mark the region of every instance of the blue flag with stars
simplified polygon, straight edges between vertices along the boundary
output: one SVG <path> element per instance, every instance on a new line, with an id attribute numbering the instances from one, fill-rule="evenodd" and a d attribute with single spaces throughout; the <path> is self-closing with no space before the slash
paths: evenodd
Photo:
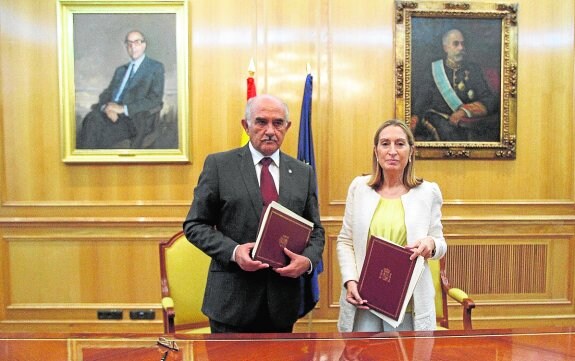
<path id="1" fill-rule="evenodd" d="M 309 73 L 306 78 L 301 110 L 297 158 L 302 161 L 310 165 L 313 169 L 315 174 L 315 162 L 311 124 L 312 100 L 313 78 Z M 313 309 L 319 300 L 319 294 L 320 296 L 318 277 L 323 270 L 323 263 L 321 260 L 314 268 L 312 274 L 300 277 L 301 295 L 301 300 L 299 313 L 299 317 L 303 317 Z"/>

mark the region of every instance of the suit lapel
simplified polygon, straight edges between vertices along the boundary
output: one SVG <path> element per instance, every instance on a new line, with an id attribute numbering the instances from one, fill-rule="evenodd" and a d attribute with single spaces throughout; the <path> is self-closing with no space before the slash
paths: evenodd
<path id="1" fill-rule="evenodd" d="M 240 170 L 241 176 L 246 188 L 254 210 L 258 218 L 259 218 L 263 208 L 263 201 L 261 195 L 254 164 L 248 145 L 242 147 L 238 153 Z"/>
<path id="2" fill-rule="evenodd" d="M 126 89 L 125 91 L 132 88 L 136 83 L 137 80 L 145 74 L 149 74 L 149 70 L 147 69 L 148 65 L 148 59 L 146 56 L 138 68 L 136 72 L 127 84 Z M 126 71 L 129 67 L 129 63 L 128 63 Z"/>
<path id="3" fill-rule="evenodd" d="M 123 65 L 118 69 L 122 69 L 115 73 L 113 81 L 111 87 L 113 89 L 114 93 L 117 92 L 121 85 L 123 81 L 125 75 L 129 66 L 129 63 Z"/>
<path id="4" fill-rule="evenodd" d="M 367 213 L 371 216 L 369 218 L 371 221 L 371 218 L 375 212 L 381 198 L 381 196 L 374 190 L 369 187 L 369 193 L 368 198 L 365 204 L 365 208 Z"/>
<path id="5" fill-rule="evenodd" d="M 365 217 L 359 217 L 362 221 L 362 225 L 360 227 L 365 233 L 365 238 L 369 233 L 370 224 L 376 209 L 378 205 L 381 198 L 377 192 L 367 185 L 364 185 L 366 192 L 363 197 L 358 198 L 355 202 L 360 202 L 362 205 L 363 214 L 365 214 Z"/>
<path id="6" fill-rule="evenodd" d="M 280 151 L 280 177 L 279 198 L 278 200 L 280 204 L 284 205 L 289 208 L 291 208 L 290 199 L 292 199 L 291 192 L 295 187 L 294 180 L 293 176 L 294 176 L 290 159 L 284 156 L 284 154 Z"/>

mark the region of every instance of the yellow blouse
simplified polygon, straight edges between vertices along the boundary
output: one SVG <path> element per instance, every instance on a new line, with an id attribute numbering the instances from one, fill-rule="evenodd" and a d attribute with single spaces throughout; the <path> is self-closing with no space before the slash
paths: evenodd
<path id="1" fill-rule="evenodd" d="M 407 233 L 405 223 L 405 215 L 403 205 L 400 198 L 392 199 L 380 198 L 378 205 L 374 213 L 370 226 L 369 236 L 374 235 L 387 239 L 401 246 L 405 246 L 407 243 Z M 413 308 L 413 297 L 406 308 L 406 313 L 411 313 Z"/>
<path id="2" fill-rule="evenodd" d="M 405 246 L 407 243 L 407 235 L 405 223 L 405 215 L 403 205 L 400 198 L 392 199 L 380 198 L 378 205 L 374 213 L 370 226 L 369 236 L 374 235 L 387 239 L 401 246 Z"/>

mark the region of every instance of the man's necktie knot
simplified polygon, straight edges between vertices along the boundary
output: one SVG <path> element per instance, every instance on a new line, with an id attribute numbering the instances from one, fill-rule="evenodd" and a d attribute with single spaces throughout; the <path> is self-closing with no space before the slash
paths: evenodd
<path id="1" fill-rule="evenodd" d="M 261 159 L 260 162 L 264 167 L 269 167 L 269 165 L 273 162 L 272 158 L 268 157 L 265 157 Z"/>
<path id="2" fill-rule="evenodd" d="M 263 157 L 260 162 L 262 166 L 260 178 L 260 188 L 262 196 L 264 208 L 268 205 L 273 201 L 277 201 L 278 195 L 274 180 L 269 170 L 269 166 L 272 162 L 272 159 L 269 157 Z"/>

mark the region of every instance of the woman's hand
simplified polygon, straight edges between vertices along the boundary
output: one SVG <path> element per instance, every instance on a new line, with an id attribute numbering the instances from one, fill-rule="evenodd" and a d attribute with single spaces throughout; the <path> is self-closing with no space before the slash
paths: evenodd
<path id="1" fill-rule="evenodd" d="M 351 304 L 361 309 L 369 309 L 369 307 L 365 306 L 365 305 L 367 301 L 362 299 L 358 293 L 357 284 L 358 286 L 357 281 L 351 280 L 346 282 L 345 286 L 347 290 L 346 295 L 346 301 Z"/>
<path id="2" fill-rule="evenodd" d="M 432 237 L 428 236 L 424 238 L 417 241 L 413 246 L 407 246 L 404 248 L 412 250 L 413 254 L 409 257 L 411 261 L 421 255 L 426 259 L 434 256 L 435 252 L 435 243 Z"/>

